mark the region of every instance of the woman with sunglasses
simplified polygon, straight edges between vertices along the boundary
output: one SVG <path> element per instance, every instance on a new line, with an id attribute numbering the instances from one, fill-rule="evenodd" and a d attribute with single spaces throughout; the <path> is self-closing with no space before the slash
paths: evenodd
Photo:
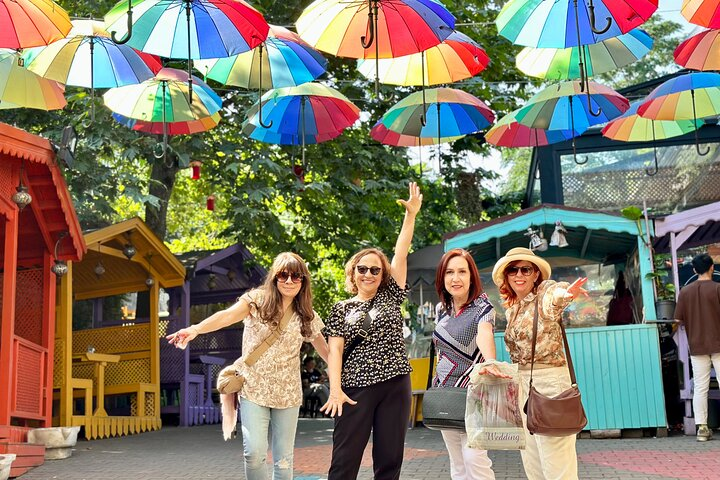
<path id="1" fill-rule="evenodd" d="M 327 320 L 326 330 L 329 346 L 328 370 L 330 383 L 330 398 L 321 410 L 335 418 L 332 458 L 327 480 L 351 480 L 357 477 L 363 453 L 373 431 L 373 466 L 375 480 L 397 480 L 400 474 L 411 399 L 410 369 L 402 331 L 404 323 L 400 308 L 407 295 L 406 279 L 407 271 L 407 258 L 413 235 L 415 219 L 421 207 L 422 196 L 416 183 L 410 183 L 408 200 L 398 200 L 406 209 L 404 220 L 396 243 L 392 263 L 379 248 L 365 248 L 351 257 L 345 268 L 346 290 L 354 295 L 351 299 L 335 303 Z"/>
<path id="2" fill-rule="evenodd" d="M 200 334 L 211 332 L 241 321 L 245 322 L 241 351 L 249 354 L 278 327 L 287 309 L 292 309 L 293 315 L 277 340 L 262 354 L 254 365 L 244 368 L 245 383 L 239 393 L 245 465 L 245 478 L 249 480 L 265 480 L 269 478 L 266 463 L 269 429 L 272 436 L 273 480 L 291 480 L 293 476 L 293 452 L 299 409 L 302 402 L 302 393 L 299 352 L 303 341 L 311 342 L 321 357 L 327 359 L 328 345 L 320 332 L 324 325 L 319 316 L 313 311 L 310 274 L 303 259 L 294 253 L 286 252 L 277 256 L 262 286 L 245 294 L 233 306 L 212 315 L 201 322 L 167 336 L 168 342 L 184 349 L 189 342 Z"/>
<path id="3" fill-rule="evenodd" d="M 526 248 L 513 248 L 495 264 L 492 274 L 493 281 L 498 287 L 506 309 L 507 326 L 505 333 L 505 340 L 512 362 L 518 364 L 520 379 L 520 406 L 524 406 L 528 396 L 532 351 L 533 322 L 537 304 L 538 321 L 533 378 L 533 385 L 539 393 L 552 397 L 572 387 L 565 355 L 560 324 L 563 310 L 578 296 L 587 293 L 582 287 L 588 278 L 579 278 L 573 283 L 550 281 L 551 269 L 549 263 Z M 526 417 L 523 411 L 522 416 L 526 432 L 526 446 L 521 455 L 525 472 L 529 480 L 574 480 L 578 478 L 575 434 L 562 437 L 531 435 L 527 430 Z"/>

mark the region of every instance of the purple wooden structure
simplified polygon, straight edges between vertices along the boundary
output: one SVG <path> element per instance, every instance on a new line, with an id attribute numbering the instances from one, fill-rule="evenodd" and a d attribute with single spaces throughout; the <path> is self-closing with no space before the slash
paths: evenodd
<path id="1" fill-rule="evenodd" d="M 202 335 L 194 340 L 186 350 L 179 350 L 161 341 L 161 388 L 163 392 L 162 414 L 179 414 L 179 426 L 189 426 L 206 423 L 218 423 L 220 419 L 220 406 L 213 401 L 212 394 L 217 374 L 223 365 L 231 363 L 241 355 L 242 325 L 233 325 L 216 332 Z M 165 332 L 171 333 L 190 325 L 190 311 L 192 306 L 231 303 L 247 291 L 261 284 L 267 272 L 255 263 L 254 256 L 240 243 L 221 250 L 190 252 L 179 256 L 187 271 L 186 281 L 182 287 L 170 290 L 169 308 L 170 314 L 165 323 Z"/>

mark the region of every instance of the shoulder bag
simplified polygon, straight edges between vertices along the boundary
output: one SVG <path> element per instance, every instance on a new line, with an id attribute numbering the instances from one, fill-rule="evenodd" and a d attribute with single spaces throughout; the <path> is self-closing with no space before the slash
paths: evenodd
<path id="1" fill-rule="evenodd" d="M 369 312 L 365 312 L 362 324 L 357 334 L 350 343 L 343 353 L 342 360 L 343 365 L 346 363 L 351 354 L 368 336 L 371 325 L 374 317 L 369 313 L 373 311 L 376 296 L 371 300 Z"/>
<path id="2" fill-rule="evenodd" d="M 562 320 L 559 319 L 571 382 L 571 387 L 555 397 L 548 397 L 538 392 L 533 386 L 532 377 L 535 358 L 535 351 L 537 336 L 539 302 L 536 297 L 533 325 L 531 368 L 528 398 L 524 407 L 524 411 L 527 416 L 527 429 L 531 434 L 558 437 L 574 435 L 583 430 L 587 423 L 586 415 L 582 404 L 581 395 L 577 385 L 571 354 Z"/>
<path id="3" fill-rule="evenodd" d="M 217 388 L 220 394 L 233 394 L 241 391 L 243 387 L 245 379 L 240 368 L 242 364 L 248 367 L 254 365 L 260 357 L 280 336 L 286 328 L 293 314 L 293 309 L 291 304 L 286 310 L 277 328 L 273 329 L 269 335 L 249 354 L 245 360 L 241 358 L 232 364 L 222 369 L 218 375 L 217 384 Z"/>

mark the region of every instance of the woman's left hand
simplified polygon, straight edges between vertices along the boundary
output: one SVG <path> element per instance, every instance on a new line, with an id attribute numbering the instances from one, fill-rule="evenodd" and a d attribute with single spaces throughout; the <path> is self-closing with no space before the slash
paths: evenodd
<path id="1" fill-rule="evenodd" d="M 409 187 L 409 200 L 404 200 L 400 199 L 396 201 L 402 205 L 406 208 L 407 213 L 414 215 L 418 213 L 421 207 L 423 197 L 420 191 L 419 187 L 416 182 L 410 182 Z"/>
<path id="2" fill-rule="evenodd" d="M 581 287 L 587 282 L 587 277 L 580 277 L 567 288 L 567 293 L 571 295 L 573 299 L 577 298 L 580 295 L 588 296 L 588 292 Z"/>
<path id="3" fill-rule="evenodd" d="M 498 378 L 512 378 L 512 376 L 503 373 L 498 369 L 496 365 L 491 364 L 485 366 L 478 370 L 478 375 L 491 375 Z"/>

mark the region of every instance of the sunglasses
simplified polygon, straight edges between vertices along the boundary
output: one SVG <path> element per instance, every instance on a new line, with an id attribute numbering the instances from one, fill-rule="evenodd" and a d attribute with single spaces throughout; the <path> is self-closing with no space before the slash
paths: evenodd
<path id="1" fill-rule="evenodd" d="M 382 271 L 381 267 L 374 266 L 370 267 L 363 265 L 357 265 L 356 268 L 359 274 L 363 275 L 367 273 L 368 269 L 372 275 L 375 276 L 379 275 Z"/>
<path id="2" fill-rule="evenodd" d="M 300 283 L 303 281 L 304 275 L 298 272 L 294 272 L 290 273 L 285 271 L 281 271 L 276 276 L 276 280 L 283 282 L 287 282 L 288 278 L 292 279 L 292 283 Z"/>
<path id="3" fill-rule="evenodd" d="M 528 266 L 510 266 L 504 271 L 510 276 L 515 276 L 520 273 L 524 276 L 531 276 L 535 271 L 534 267 Z"/>

